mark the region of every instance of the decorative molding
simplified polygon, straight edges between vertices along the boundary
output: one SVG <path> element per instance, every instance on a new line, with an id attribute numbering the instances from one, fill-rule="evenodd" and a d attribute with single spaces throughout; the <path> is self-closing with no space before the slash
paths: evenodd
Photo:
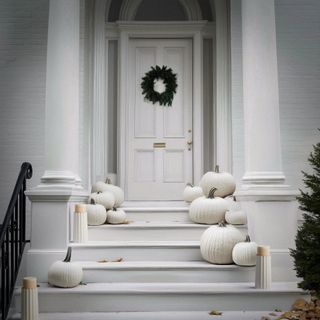
<path id="1" fill-rule="evenodd" d="M 134 21 L 135 19 L 136 14 L 143 0 L 124 0 L 120 10 L 119 19 L 119 20 L 124 21 Z M 179 1 L 183 8 L 189 21 L 197 21 L 202 20 L 202 14 L 201 9 L 197 0 L 179 0 Z"/>

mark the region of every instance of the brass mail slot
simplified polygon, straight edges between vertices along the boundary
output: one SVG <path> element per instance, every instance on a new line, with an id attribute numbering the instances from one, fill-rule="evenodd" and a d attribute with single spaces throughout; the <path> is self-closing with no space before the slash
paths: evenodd
<path id="1" fill-rule="evenodd" d="M 153 148 L 165 148 L 166 147 L 166 143 L 160 142 L 158 143 L 153 143 Z"/>

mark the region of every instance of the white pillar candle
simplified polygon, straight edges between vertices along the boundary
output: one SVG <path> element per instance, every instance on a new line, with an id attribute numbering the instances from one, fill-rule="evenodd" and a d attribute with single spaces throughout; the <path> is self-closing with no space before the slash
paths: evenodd
<path id="1" fill-rule="evenodd" d="M 38 298 L 37 279 L 32 277 L 27 277 L 23 279 L 23 286 L 21 290 L 21 319 L 24 320 L 38 320 L 39 310 L 38 302 Z"/>
<path id="2" fill-rule="evenodd" d="M 88 223 L 87 218 L 86 205 L 82 204 L 78 204 L 75 206 L 74 219 L 74 242 L 83 243 L 87 241 L 88 239 Z"/>
<path id="3" fill-rule="evenodd" d="M 269 246 L 258 246 L 257 251 L 257 257 L 256 272 L 255 283 L 255 287 L 259 289 L 267 289 L 271 287 L 271 261 L 270 250 Z"/>

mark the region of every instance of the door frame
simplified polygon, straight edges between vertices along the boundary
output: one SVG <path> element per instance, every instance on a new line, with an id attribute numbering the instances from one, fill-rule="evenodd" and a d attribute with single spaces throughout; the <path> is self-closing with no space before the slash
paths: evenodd
<path id="1" fill-rule="evenodd" d="M 203 21 L 189 22 L 175 22 L 171 23 L 155 22 L 118 22 L 117 24 L 119 31 L 119 62 L 118 66 L 119 71 L 118 104 L 118 168 L 117 173 L 118 179 L 118 184 L 126 191 L 125 179 L 126 175 L 127 143 L 126 138 L 127 134 L 125 125 L 130 120 L 127 118 L 128 90 L 129 80 L 127 71 L 129 66 L 129 43 L 130 39 L 155 39 L 159 38 L 168 39 L 192 39 L 192 68 L 193 78 L 192 82 L 193 88 L 193 112 L 192 116 L 193 122 L 193 179 L 195 183 L 199 182 L 203 173 L 203 99 L 202 95 L 203 89 L 203 37 L 202 33 L 206 23 Z"/>

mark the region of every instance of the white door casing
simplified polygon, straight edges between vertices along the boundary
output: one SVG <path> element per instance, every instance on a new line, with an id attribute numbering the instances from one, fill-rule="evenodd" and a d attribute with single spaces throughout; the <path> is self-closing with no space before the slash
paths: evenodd
<path id="1" fill-rule="evenodd" d="M 129 44 L 128 71 L 128 87 L 126 135 L 127 154 L 126 159 L 127 166 L 126 183 L 128 200 L 181 200 L 182 192 L 186 182 L 193 182 L 193 148 L 188 142 L 192 141 L 192 39 L 130 39 Z M 178 87 L 171 107 L 161 106 L 144 99 L 141 87 L 142 77 L 155 65 L 170 67 L 177 76 Z M 163 143 L 162 147 L 158 148 L 157 143 Z"/>

